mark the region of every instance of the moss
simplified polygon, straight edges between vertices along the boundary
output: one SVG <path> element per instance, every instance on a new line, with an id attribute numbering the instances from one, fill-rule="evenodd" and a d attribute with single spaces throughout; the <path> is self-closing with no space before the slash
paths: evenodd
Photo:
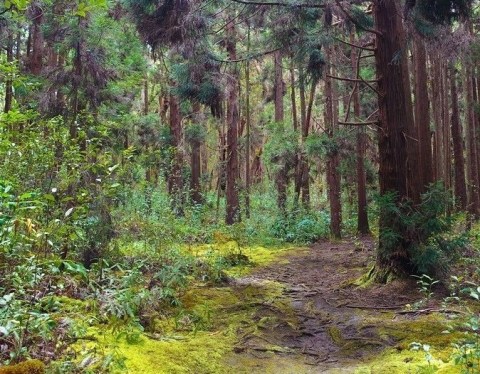
<path id="1" fill-rule="evenodd" d="M 214 244 L 209 244 L 184 247 L 183 249 L 193 255 L 201 258 L 210 255 L 217 255 L 227 257 L 234 255 L 241 255 L 244 261 L 238 265 L 225 271 L 230 276 L 236 277 L 248 275 L 255 267 L 264 266 L 276 262 L 280 264 L 284 263 L 288 263 L 288 259 L 282 258 L 287 254 L 293 253 L 293 249 L 295 249 L 295 254 L 302 254 L 300 249 L 289 246 L 275 246 L 267 247 L 255 245 L 249 246 L 239 246 L 236 241 L 230 240 L 228 241 L 218 242 Z M 244 266 L 247 258 L 250 266 Z"/>
<path id="2" fill-rule="evenodd" d="M 243 328 L 257 329 L 274 321 L 273 317 L 258 318 L 258 322 L 254 321 L 256 314 L 261 315 L 260 308 L 267 303 L 274 310 L 288 318 L 294 314 L 289 304 L 277 299 L 282 295 L 283 288 L 278 282 L 262 281 L 249 284 L 239 284 L 234 287 L 208 287 L 198 286 L 187 291 L 182 298 L 183 309 L 174 315 L 155 320 L 155 332 L 146 335 L 139 332 L 142 337 L 134 344 L 129 344 L 125 338 L 117 339 L 111 331 L 100 327 L 90 329 L 88 333 L 96 337 L 97 341 L 84 342 L 73 347 L 75 351 L 93 351 L 109 353 L 115 352 L 125 358 L 125 364 L 129 372 L 149 374 L 174 373 L 222 373 L 231 372 L 227 360 L 237 343 L 239 330 Z M 287 353 L 287 348 L 272 345 L 268 348 L 275 353 Z"/>
<path id="3" fill-rule="evenodd" d="M 373 373 L 383 373 L 387 372 L 391 374 L 420 373 L 425 372 L 433 372 L 443 374 L 459 374 L 459 367 L 457 367 L 451 362 L 445 362 L 437 358 L 437 351 L 432 348 L 431 354 L 433 358 L 429 363 L 426 358 L 425 352 L 421 351 L 413 351 L 408 349 L 404 350 L 392 349 L 387 349 L 377 356 L 371 361 L 365 364 L 359 364 L 354 373 L 360 374 Z M 436 368 L 436 371 L 428 371 L 430 365 L 430 369 Z"/>
<path id="4" fill-rule="evenodd" d="M 36 360 L 29 360 L 18 364 L 8 366 L 0 367 L 0 374 L 41 374 L 45 373 L 45 366 L 42 361 Z"/>
<path id="5" fill-rule="evenodd" d="M 342 334 L 339 328 L 332 326 L 328 328 L 328 333 L 333 342 L 337 345 L 340 346 L 344 345 L 345 342 L 342 336 Z"/>

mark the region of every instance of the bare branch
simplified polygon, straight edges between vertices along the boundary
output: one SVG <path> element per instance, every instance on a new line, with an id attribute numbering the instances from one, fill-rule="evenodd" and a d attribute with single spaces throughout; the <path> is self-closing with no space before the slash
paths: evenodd
<path id="1" fill-rule="evenodd" d="M 251 56 L 238 59 L 234 60 L 223 60 L 214 58 L 215 61 L 223 63 L 234 63 L 246 61 L 253 60 L 259 57 L 264 57 L 262 56 L 268 55 L 277 51 L 281 49 L 282 48 L 274 48 L 276 49 L 269 50 L 262 52 L 256 54 Z"/>
<path id="2" fill-rule="evenodd" d="M 336 122 L 340 125 L 351 126 L 361 126 L 378 125 L 380 121 L 376 120 L 372 120 L 374 121 L 356 122 L 350 122 L 338 121 Z"/>
<path id="3" fill-rule="evenodd" d="M 362 46 L 351 43 L 341 39 L 337 37 L 334 39 L 342 43 L 358 49 L 370 51 L 375 53 L 376 49 L 372 47 L 373 48 L 371 48 L 367 46 L 374 44 L 371 42 Z"/>
<path id="4" fill-rule="evenodd" d="M 377 79 L 373 80 L 364 80 L 363 78 L 359 77 L 358 79 L 352 78 L 341 77 L 329 75 L 326 76 L 329 77 L 329 78 L 342 81 L 355 82 L 361 82 L 365 83 L 370 82 L 374 83 L 379 81 Z"/>

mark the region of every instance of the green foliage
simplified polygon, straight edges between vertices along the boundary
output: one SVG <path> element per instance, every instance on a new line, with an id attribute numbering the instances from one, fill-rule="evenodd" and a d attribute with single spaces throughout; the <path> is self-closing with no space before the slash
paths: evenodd
<path id="1" fill-rule="evenodd" d="M 361 26 L 361 28 L 366 29 L 370 29 L 374 27 L 374 21 L 372 16 L 366 13 L 364 9 L 363 8 L 359 6 L 353 5 L 350 9 L 351 14 L 353 18 L 354 18 L 357 24 Z"/>
<path id="2" fill-rule="evenodd" d="M 187 141 L 192 142 L 202 142 L 205 140 L 206 136 L 206 131 L 205 127 L 201 124 L 199 124 L 193 123 L 185 127 L 185 137 Z"/>
<path id="3" fill-rule="evenodd" d="M 286 218 L 277 218 L 270 229 L 271 234 L 275 237 L 287 242 L 302 243 L 312 243 L 321 238 L 327 237 L 329 232 L 329 217 L 325 214 L 321 214 L 315 215 L 311 213 L 294 212 L 289 214 Z"/>
<path id="4" fill-rule="evenodd" d="M 440 24 L 450 22 L 461 17 L 466 17 L 470 15 L 472 4 L 472 0 L 419 0 L 417 3 L 417 7 L 424 18 L 433 23 Z"/>
<path id="5" fill-rule="evenodd" d="M 420 291 L 423 295 L 426 301 L 427 301 L 433 296 L 433 292 L 432 289 L 434 285 L 439 283 L 439 281 L 435 280 L 431 277 L 425 274 L 423 274 L 419 276 L 414 275 L 415 278 L 418 278 L 417 283 L 419 287 Z"/>
<path id="6" fill-rule="evenodd" d="M 271 137 L 265 145 L 263 157 L 267 163 L 271 165 L 275 172 L 283 168 L 290 170 L 293 165 L 298 149 L 298 134 L 294 130 L 285 128 L 284 124 L 277 124 L 270 125 Z"/>
<path id="7" fill-rule="evenodd" d="M 453 217 L 445 214 L 446 208 L 449 203 L 449 196 L 441 184 L 433 184 L 427 193 L 422 196 L 422 201 L 417 207 L 413 208 L 410 202 L 398 202 L 395 194 L 387 194 L 379 198 L 378 203 L 380 213 L 380 225 L 384 225 L 380 232 L 380 257 L 386 261 L 393 257 L 403 261 L 403 270 L 408 269 L 415 274 L 425 274 L 431 276 L 444 274 L 453 260 L 457 257 L 458 249 L 463 247 L 466 243 L 466 236 L 462 234 L 456 234 L 449 231 L 452 227 Z M 381 220 L 387 220 L 392 224 L 386 225 Z M 409 236 L 400 235 L 399 232 L 405 233 Z"/>

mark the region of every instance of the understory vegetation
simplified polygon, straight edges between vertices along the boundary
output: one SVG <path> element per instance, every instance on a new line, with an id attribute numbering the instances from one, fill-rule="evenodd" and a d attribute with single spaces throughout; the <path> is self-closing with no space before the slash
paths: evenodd
<path id="1" fill-rule="evenodd" d="M 466 373 L 480 373 L 480 39 L 478 0 L 399 1 L 389 0 L 262 1 L 224 0 L 4 0 L 0 10 L 0 374 L 89 373 L 242 373 L 317 372 Z"/>

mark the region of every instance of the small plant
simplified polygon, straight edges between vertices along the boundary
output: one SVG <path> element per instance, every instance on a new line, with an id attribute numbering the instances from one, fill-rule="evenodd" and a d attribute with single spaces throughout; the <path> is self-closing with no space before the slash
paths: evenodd
<path id="1" fill-rule="evenodd" d="M 423 374 L 429 374 L 437 372 L 438 368 L 438 367 L 433 364 L 434 359 L 431 353 L 430 352 L 430 347 L 428 344 L 424 344 L 416 342 L 412 342 L 410 345 L 410 349 L 414 351 L 423 351 L 425 354 L 425 360 L 427 361 L 427 365 L 420 366 L 419 369 L 418 373 Z"/>
<path id="2" fill-rule="evenodd" d="M 439 281 L 435 280 L 431 277 L 425 274 L 423 274 L 419 276 L 414 275 L 412 276 L 418 279 L 416 283 L 419 287 L 419 291 L 421 292 L 424 297 L 425 301 L 426 301 L 430 300 L 433 295 L 434 294 L 432 290 L 434 285 L 439 283 Z"/>

